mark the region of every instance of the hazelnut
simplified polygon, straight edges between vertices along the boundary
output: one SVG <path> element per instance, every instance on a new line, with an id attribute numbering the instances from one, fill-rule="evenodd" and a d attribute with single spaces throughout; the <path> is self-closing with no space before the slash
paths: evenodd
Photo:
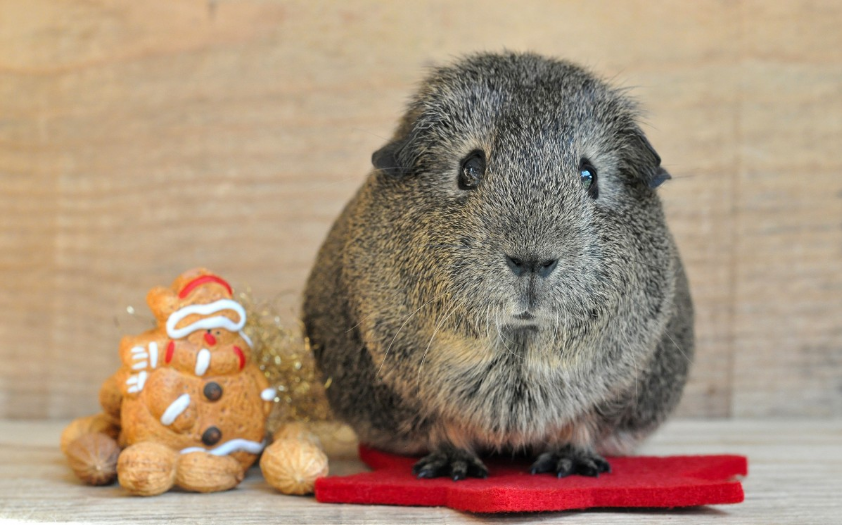
<path id="1" fill-rule="evenodd" d="M 104 433 L 110 437 L 116 439 L 119 432 L 119 423 L 109 416 L 103 413 L 79 418 L 74 420 L 63 430 L 60 440 L 61 451 L 67 454 L 69 445 L 79 438 L 85 435 L 99 432 Z"/>
<path id="2" fill-rule="evenodd" d="M 117 465 L 120 449 L 113 438 L 101 432 L 84 435 L 73 441 L 67 447 L 66 454 L 70 465 L 77 477 L 87 484 L 94 485 L 105 485 L 113 483 L 117 476 Z"/>

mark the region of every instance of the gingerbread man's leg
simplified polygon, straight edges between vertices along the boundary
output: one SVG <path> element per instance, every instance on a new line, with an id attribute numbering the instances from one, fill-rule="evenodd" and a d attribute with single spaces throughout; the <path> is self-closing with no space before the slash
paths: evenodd
<path id="1" fill-rule="evenodd" d="M 177 464 L 177 471 L 176 484 L 183 489 L 196 492 L 215 492 L 228 490 L 235 487 L 244 479 L 245 470 L 239 461 L 228 455 L 216 455 L 206 452 L 196 451 L 180 455 Z"/>
<path id="2" fill-rule="evenodd" d="M 176 483 L 176 467 L 179 457 L 178 453 L 166 446 L 155 442 L 147 441 L 132 445 L 123 450 L 118 459 L 117 468 L 118 480 L 121 486 L 134 495 L 147 496 L 157 495 L 167 491 Z"/>
<path id="3" fill-rule="evenodd" d="M 117 468 L 119 484 L 134 495 L 149 496 L 160 494 L 169 490 L 176 485 L 186 490 L 198 492 L 214 492 L 228 490 L 239 484 L 245 476 L 245 470 L 237 460 L 230 456 L 224 455 L 219 456 L 204 452 L 192 452 L 181 454 L 161 444 L 153 442 L 141 442 L 126 448 L 119 457 Z"/>

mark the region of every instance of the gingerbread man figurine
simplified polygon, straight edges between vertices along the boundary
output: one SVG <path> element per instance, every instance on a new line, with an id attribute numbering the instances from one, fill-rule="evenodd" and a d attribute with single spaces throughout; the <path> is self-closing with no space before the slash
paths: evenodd
<path id="1" fill-rule="evenodd" d="M 158 486 L 151 493 L 161 493 L 173 484 L 205 492 L 230 488 L 241 480 L 245 471 L 256 459 L 264 447 L 265 424 L 275 393 L 255 363 L 251 361 L 251 342 L 243 331 L 247 316 L 242 306 L 233 299 L 232 289 L 226 281 L 208 270 L 199 268 L 184 273 L 175 280 L 170 288 L 158 287 L 148 292 L 147 301 L 158 322 L 157 327 L 140 335 L 123 337 L 120 346 L 121 367 L 103 386 L 99 397 L 105 413 L 120 420 L 120 445 L 126 448 L 121 455 L 118 470 L 120 482 L 135 493 L 144 493 L 144 487 L 132 490 L 149 466 L 146 456 L 162 449 L 148 446 L 143 450 L 143 461 L 123 460 L 134 446 L 151 442 L 164 445 L 182 457 L 152 458 L 163 464 L 173 463 L 172 483 L 168 487 Z M 216 471 L 227 471 L 232 481 L 196 487 Z"/>

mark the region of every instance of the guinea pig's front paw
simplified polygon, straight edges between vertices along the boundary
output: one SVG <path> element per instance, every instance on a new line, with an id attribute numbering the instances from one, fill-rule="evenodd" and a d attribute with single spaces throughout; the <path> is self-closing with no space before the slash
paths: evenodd
<path id="1" fill-rule="evenodd" d="M 412 471 L 415 476 L 422 478 L 451 477 L 454 481 L 462 480 L 467 477 L 486 478 L 488 474 L 488 470 L 479 458 L 471 452 L 449 447 L 432 452 L 418 461 L 414 466 Z"/>
<path id="2" fill-rule="evenodd" d="M 599 455 L 590 450 L 575 447 L 571 445 L 567 445 L 557 450 L 549 451 L 541 454 L 533 464 L 530 470 L 531 474 L 548 473 L 554 473 L 560 478 L 575 474 L 593 477 L 597 477 L 602 473 L 610 473 L 611 469 L 609 463 Z"/>

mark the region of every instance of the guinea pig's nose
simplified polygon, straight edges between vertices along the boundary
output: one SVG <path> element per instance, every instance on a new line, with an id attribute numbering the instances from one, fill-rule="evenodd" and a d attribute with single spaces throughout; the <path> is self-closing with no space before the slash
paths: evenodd
<path id="1" fill-rule="evenodd" d="M 529 272 L 533 272 L 542 277 L 548 277 L 557 266 L 558 259 L 536 260 L 525 260 L 506 255 L 505 257 L 508 266 L 516 276 L 521 276 Z"/>
<path id="2" fill-rule="evenodd" d="M 538 273 L 542 277 L 546 277 L 552 273 L 557 266 L 558 262 L 558 259 L 549 259 L 539 262 L 537 269 Z"/>

